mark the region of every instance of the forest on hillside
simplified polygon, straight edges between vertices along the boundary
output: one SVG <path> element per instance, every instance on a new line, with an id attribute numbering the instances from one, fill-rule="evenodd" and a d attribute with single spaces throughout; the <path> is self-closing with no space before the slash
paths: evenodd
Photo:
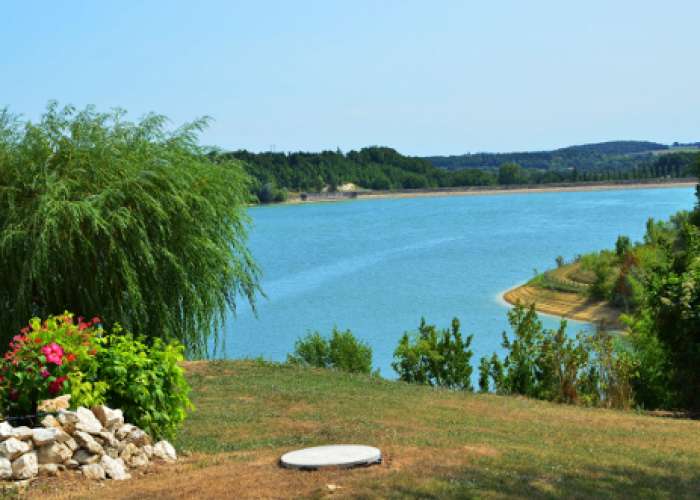
<path id="1" fill-rule="evenodd" d="M 251 193 L 253 200 L 265 203 L 285 200 L 287 191 L 306 192 L 334 191 L 344 183 L 353 183 L 362 189 L 385 190 L 556 183 L 569 182 L 605 181 L 684 177 L 691 175 L 690 166 L 699 153 L 685 151 L 677 152 L 657 143 L 620 142 L 567 148 L 558 151 L 573 150 L 566 156 L 560 156 L 548 163 L 546 157 L 552 153 L 519 153 L 491 155 L 489 161 L 500 162 L 478 167 L 464 168 L 437 166 L 428 159 L 403 155 L 391 148 L 374 146 L 347 152 L 336 151 L 310 152 L 269 152 L 255 153 L 244 150 L 212 153 L 213 158 L 223 161 L 233 159 L 241 161 L 252 180 Z M 658 151 L 663 147 L 664 154 L 652 154 L 648 151 Z"/>
<path id="2" fill-rule="evenodd" d="M 525 169 L 535 169 L 554 170 L 575 168 L 581 171 L 592 171 L 596 172 L 630 170 L 638 166 L 643 162 L 652 162 L 655 156 L 697 148 L 697 143 L 685 145 L 676 143 L 672 146 L 646 141 L 610 141 L 608 142 L 571 146 L 549 151 L 498 153 L 478 153 L 459 155 L 426 157 L 434 166 L 454 170 L 466 168 L 495 169 L 505 163 L 517 163 Z"/>

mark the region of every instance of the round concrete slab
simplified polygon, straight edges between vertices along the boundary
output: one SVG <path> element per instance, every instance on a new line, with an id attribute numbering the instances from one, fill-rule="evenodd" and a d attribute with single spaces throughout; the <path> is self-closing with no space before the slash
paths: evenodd
<path id="1" fill-rule="evenodd" d="M 316 469 L 326 467 L 349 467 L 374 464 L 381 462 L 381 454 L 380 450 L 374 447 L 359 445 L 330 445 L 303 449 L 290 452 L 283 455 L 280 460 L 281 465 L 288 468 L 305 469 Z"/>

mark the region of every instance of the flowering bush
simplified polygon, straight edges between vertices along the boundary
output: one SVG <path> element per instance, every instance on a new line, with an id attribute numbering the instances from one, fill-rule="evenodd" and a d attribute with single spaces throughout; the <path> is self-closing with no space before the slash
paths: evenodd
<path id="1" fill-rule="evenodd" d="M 127 420 L 136 424 L 154 437 L 172 438 L 192 406 L 188 396 L 189 388 L 179 363 L 184 359 L 184 347 L 178 342 L 167 344 L 159 339 L 149 342 L 123 331 L 118 324 L 108 333 L 103 331 L 99 317 L 86 321 L 79 317 L 76 322 L 71 313 L 50 317 L 45 322 L 35 317 L 10 343 L 10 348 L 0 362 L 0 403 L 9 416 L 34 416 L 39 401 L 70 393 L 72 407 L 82 406 L 91 407 L 104 403 L 123 410 Z"/>
<path id="2" fill-rule="evenodd" d="M 88 321 L 78 318 L 76 322 L 72 314 L 66 313 L 59 316 L 53 316 L 42 322 L 39 318 L 32 319 L 10 343 L 9 348 L 0 361 L 0 402 L 7 413 L 11 416 L 34 414 L 39 401 L 70 393 L 72 404 L 90 407 L 103 402 L 107 384 L 96 380 L 97 366 L 97 355 L 100 350 L 102 331 L 99 318 L 95 317 Z"/>

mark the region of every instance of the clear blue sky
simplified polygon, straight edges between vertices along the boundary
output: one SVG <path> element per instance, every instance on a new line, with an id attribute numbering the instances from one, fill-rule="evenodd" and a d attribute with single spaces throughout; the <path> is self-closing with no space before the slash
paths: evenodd
<path id="1" fill-rule="evenodd" d="M 31 119 L 38 117 L 50 98 L 80 106 L 95 104 L 100 108 L 124 107 L 134 119 L 151 110 L 165 114 L 177 124 L 205 114 L 215 119 L 202 142 L 227 148 L 294 150 L 348 149 L 377 144 L 391 146 L 404 153 L 422 155 L 490 151 L 533 150 L 614 139 L 645 139 L 663 142 L 700 140 L 700 1 L 674 1 L 500 1 L 264 0 L 234 1 L 33 1 L 7 0 L 0 5 L 0 104 Z"/>

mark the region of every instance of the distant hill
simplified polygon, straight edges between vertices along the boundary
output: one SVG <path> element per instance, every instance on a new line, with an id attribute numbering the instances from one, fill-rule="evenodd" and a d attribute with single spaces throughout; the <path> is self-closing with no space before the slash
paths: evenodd
<path id="1" fill-rule="evenodd" d="M 481 169 L 495 169 L 505 163 L 517 163 L 525 169 L 556 170 L 565 170 L 575 168 L 580 171 L 617 171 L 630 169 L 638 165 L 641 157 L 650 157 L 656 153 L 663 152 L 672 149 L 669 145 L 646 141 L 610 141 L 606 142 L 571 146 L 550 151 L 502 153 L 479 153 L 449 156 L 438 156 L 424 157 L 435 166 L 451 170 L 468 169 L 472 168 Z"/>

